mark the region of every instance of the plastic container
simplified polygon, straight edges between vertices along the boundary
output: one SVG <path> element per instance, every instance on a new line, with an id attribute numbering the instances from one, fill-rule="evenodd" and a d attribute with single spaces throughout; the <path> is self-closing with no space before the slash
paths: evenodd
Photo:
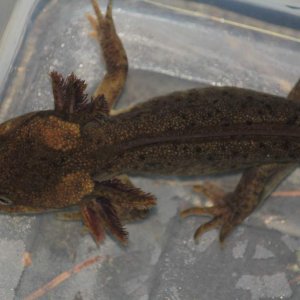
<path id="1" fill-rule="evenodd" d="M 130 241 L 128 247 L 122 248 L 113 240 L 108 237 L 103 245 L 97 247 L 90 235 L 86 233 L 80 222 L 62 222 L 54 213 L 29 216 L 0 215 L 0 299 L 131 299 L 300 299 L 300 219 L 299 190 L 300 174 L 297 170 L 277 190 L 264 206 L 254 213 L 230 236 L 222 249 L 217 239 L 217 231 L 212 231 L 203 236 L 197 245 L 192 238 L 195 229 L 208 218 L 197 217 L 181 220 L 177 211 L 190 205 L 205 203 L 205 197 L 193 191 L 193 184 L 206 180 L 212 181 L 231 191 L 238 181 L 239 175 L 187 179 L 177 178 L 133 178 L 134 183 L 146 191 L 154 193 L 158 199 L 158 206 L 147 220 L 128 225 Z M 124 43 L 128 55 L 130 69 L 125 91 L 119 102 L 119 107 L 143 101 L 155 96 L 177 90 L 210 84 L 239 86 L 285 96 L 300 76 L 300 41 L 299 28 L 285 28 L 248 17 L 226 7 L 224 11 L 217 7 L 202 5 L 196 1 L 137 1 L 123 0 L 114 2 L 114 16 L 118 32 Z M 12 15 L 9 26 L 1 40 L 0 51 L 1 76 L 0 81 L 1 100 L 0 121 L 31 111 L 53 108 L 53 102 L 48 72 L 53 69 L 66 74 L 74 72 L 89 83 L 89 92 L 94 89 L 105 71 L 98 44 L 88 36 L 90 28 L 84 14 L 92 11 L 89 1 L 75 0 L 58 1 L 19 1 Z M 275 1 L 272 9 L 280 13 L 298 15 L 283 1 Z M 245 1 L 236 1 L 240 5 L 245 4 L 260 11 L 267 8 Z"/>

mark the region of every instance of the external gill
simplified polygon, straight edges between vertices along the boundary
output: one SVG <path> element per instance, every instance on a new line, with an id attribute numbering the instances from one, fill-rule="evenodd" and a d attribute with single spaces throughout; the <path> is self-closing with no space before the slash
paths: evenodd
<path id="1" fill-rule="evenodd" d="M 149 212 L 152 207 L 156 205 L 156 199 L 153 195 L 146 193 L 132 185 L 130 181 L 124 182 L 117 178 L 96 184 L 94 192 L 88 197 L 87 201 L 82 201 L 81 208 L 82 217 L 85 224 L 97 243 L 99 243 L 103 241 L 105 237 L 105 231 L 109 232 L 114 237 L 123 244 L 127 244 L 127 233 L 123 226 L 124 222 L 134 221 L 139 219 L 143 219 Z"/>

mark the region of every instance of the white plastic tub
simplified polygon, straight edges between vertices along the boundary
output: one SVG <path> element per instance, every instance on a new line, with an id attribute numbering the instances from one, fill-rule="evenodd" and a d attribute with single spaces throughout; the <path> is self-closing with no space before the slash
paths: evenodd
<path id="1" fill-rule="evenodd" d="M 218 299 L 299 299 L 300 208 L 299 193 L 292 197 L 291 191 L 299 191 L 300 173 L 296 170 L 279 188 L 264 206 L 256 212 L 228 238 L 223 249 L 217 241 L 217 231 L 212 231 L 203 236 L 199 244 L 195 244 L 192 238 L 194 230 L 208 218 L 190 218 L 182 221 L 178 216 L 178 210 L 189 205 L 205 203 L 205 198 L 193 192 L 194 179 L 133 178 L 134 183 L 146 191 L 154 193 L 158 199 L 158 207 L 147 220 L 128 225 L 130 242 L 126 250 L 109 238 L 98 248 L 90 236 L 84 230 L 80 222 L 63 222 L 53 214 L 30 216 L 18 216 L 0 215 L 0 299 L 36 299 L 37 294 L 43 299 Z M 119 103 L 119 107 L 146 100 L 151 97 L 173 91 L 207 84 L 240 86 L 285 96 L 300 76 L 300 46 L 299 31 L 282 28 L 254 20 L 212 7 L 203 6 L 195 1 L 137 1 L 123 0 L 114 2 L 114 16 L 118 32 L 124 43 L 128 55 L 130 68 L 126 89 Z M 105 71 L 97 43 L 88 36 L 90 28 L 84 14 L 91 11 L 90 1 L 74 0 L 53 1 L 19 1 L 13 13 L 8 33 L 2 37 L 0 51 L 1 122 L 11 117 L 31 111 L 52 108 L 53 104 L 48 73 L 53 69 L 66 74 L 74 72 L 89 83 L 89 92 L 94 89 Z M 198 179 L 215 181 L 227 190 L 232 190 L 237 183 L 238 174 Z M 280 5 L 287 11 L 286 1 L 277 2 L 275 9 L 280 10 Z"/>

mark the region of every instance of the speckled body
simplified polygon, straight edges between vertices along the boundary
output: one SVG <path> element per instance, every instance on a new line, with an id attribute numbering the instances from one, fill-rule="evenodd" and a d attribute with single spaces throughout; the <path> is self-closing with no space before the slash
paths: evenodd
<path id="1" fill-rule="evenodd" d="M 109 0 L 106 15 L 102 13 L 96 0 L 91 0 L 96 16 L 87 16 L 102 49 L 107 71 L 90 102 L 85 91 L 87 84 L 72 74 L 65 78 L 57 72 L 50 72 L 54 101 L 54 110 L 34 112 L 12 119 L 0 125 L 0 212 L 19 213 L 43 212 L 77 205 L 80 210 L 80 217 L 97 243 L 103 241 L 106 230 L 125 244 L 128 238 L 122 222 L 143 219 L 156 202 L 156 197 L 134 186 L 124 174 L 199 175 L 246 169 L 234 192 L 211 198 L 215 206 L 190 208 L 182 212 L 181 216 L 210 214 L 213 219 L 200 226 L 195 233 L 195 239 L 210 228 L 221 227 L 220 236 L 221 241 L 257 207 L 289 173 L 295 169 L 300 160 L 300 80 L 294 86 L 287 99 L 246 89 L 230 87 L 210 87 L 177 92 L 150 100 L 118 114 L 112 114 L 112 109 L 125 84 L 128 67 L 127 55 L 115 30 L 112 15 L 112 0 Z"/>
<path id="2" fill-rule="evenodd" d="M 297 102 L 287 101 L 283 98 L 249 90 L 228 87 L 196 89 L 183 92 L 176 92 L 166 96 L 159 97 L 134 107 L 128 111 L 101 121 L 98 130 L 93 130 L 94 142 L 99 145 L 96 174 L 99 179 L 120 173 L 149 173 L 169 175 L 196 175 L 221 172 L 239 169 L 247 167 L 275 162 L 281 162 L 300 161 L 300 106 Z M 103 162 L 102 157 L 103 152 L 110 153 Z M 108 150 L 101 151 L 101 144 Z"/>
<path id="3" fill-rule="evenodd" d="M 1 125 L 0 168 L 1 166 L 0 181 L 1 194 L 20 205 L 3 207 L 6 211 L 31 210 L 35 211 L 51 208 L 59 208 L 77 204 L 93 191 L 95 178 L 100 182 L 111 179 L 120 174 L 199 175 L 224 172 L 259 165 L 274 163 L 298 162 L 300 158 L 300 104 L 279 97 L 244 89 L 223 87 L 219 88 L 214 87 L 174 93 L 153 99 L 133 107 L 128 111 L 112 116 L 106 115 L 96 116 L 83 113 L 68 121 L 60 118 L 55 111 L 42 111 L 19 117 Z"/>

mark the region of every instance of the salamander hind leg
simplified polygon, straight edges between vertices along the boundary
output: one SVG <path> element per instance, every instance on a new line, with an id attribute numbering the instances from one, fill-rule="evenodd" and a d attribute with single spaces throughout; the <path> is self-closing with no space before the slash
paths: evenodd
<path id="1" fill-rule="evenodd" d="M 128 62 L 126 53 L 122 43 L 117 34 L 112 15 L 112 0 L 109 0 L 105 16 L 102 12 L 96 0 L 91 0 L 95 12 L 95 16 L 88 14 L 87 17 L 94 31 L 93 36 L 99 41 L 103 56 L 105 60 L 107 71 L 102 81 L 97 88 L 94 94 L 95 99 L 99 96 L 104 95 L 109 107 L 109 109 L 113 107 L 122 91 L 126 81 L 128 69 Z"/>
<path id="2" fill-rule="evenodd" d="M 193 207 L 185 210 L 180 213 L 181 217 L 185 218 L 185 217 L 197 215 L 207 215 L 212 216 L 212 219 L 198 227 L 198 228 L 194 234 L 194 239 L 197 240 L 206 232 L 212 229 L 221 228 L 219 238 L 220 242 L 223 242 L 224 240 L 234 228 L 238 225 L 252 212 L 242 207 L 235 206 L 234 204 L 240 202 L 235 199 L 239 195 L 232 193 L 230 194 L 226 194 L 222 201 L 218 201 L 214 202 L 214 206 L 210 207 Z"/>
<path id="3" fill-rule="evenodd" d="M 185 217 L 193 215 L 209 215 L 213 218 L 208 222 L 200 226 L 195 233 L 194 238 L 198 239 L 201 235 L 209 230 L 216 228 L 220 228 L 220 233 L 219 238 L 221 243 L 233 231 L 235 227 L 242 223 L 246 217 L 250 215 L 266 196 L 266 190 L 268 185 L 272 184 L 272 180 L 271 180 L 278 170 L 278 165 L 272 164 L 268 165 L 264 165 L 258 168 L 251 168 L 245 171 L 234 192 L 222 195 L 219 189 L 217 193 L 211 192 L 209 193 L 204 190 L 205 194 L 216 195 L 218 197 L 211 197 L 214 205 L 211 207 L 194 207 L 181 212 L 181 216 Z"/>

